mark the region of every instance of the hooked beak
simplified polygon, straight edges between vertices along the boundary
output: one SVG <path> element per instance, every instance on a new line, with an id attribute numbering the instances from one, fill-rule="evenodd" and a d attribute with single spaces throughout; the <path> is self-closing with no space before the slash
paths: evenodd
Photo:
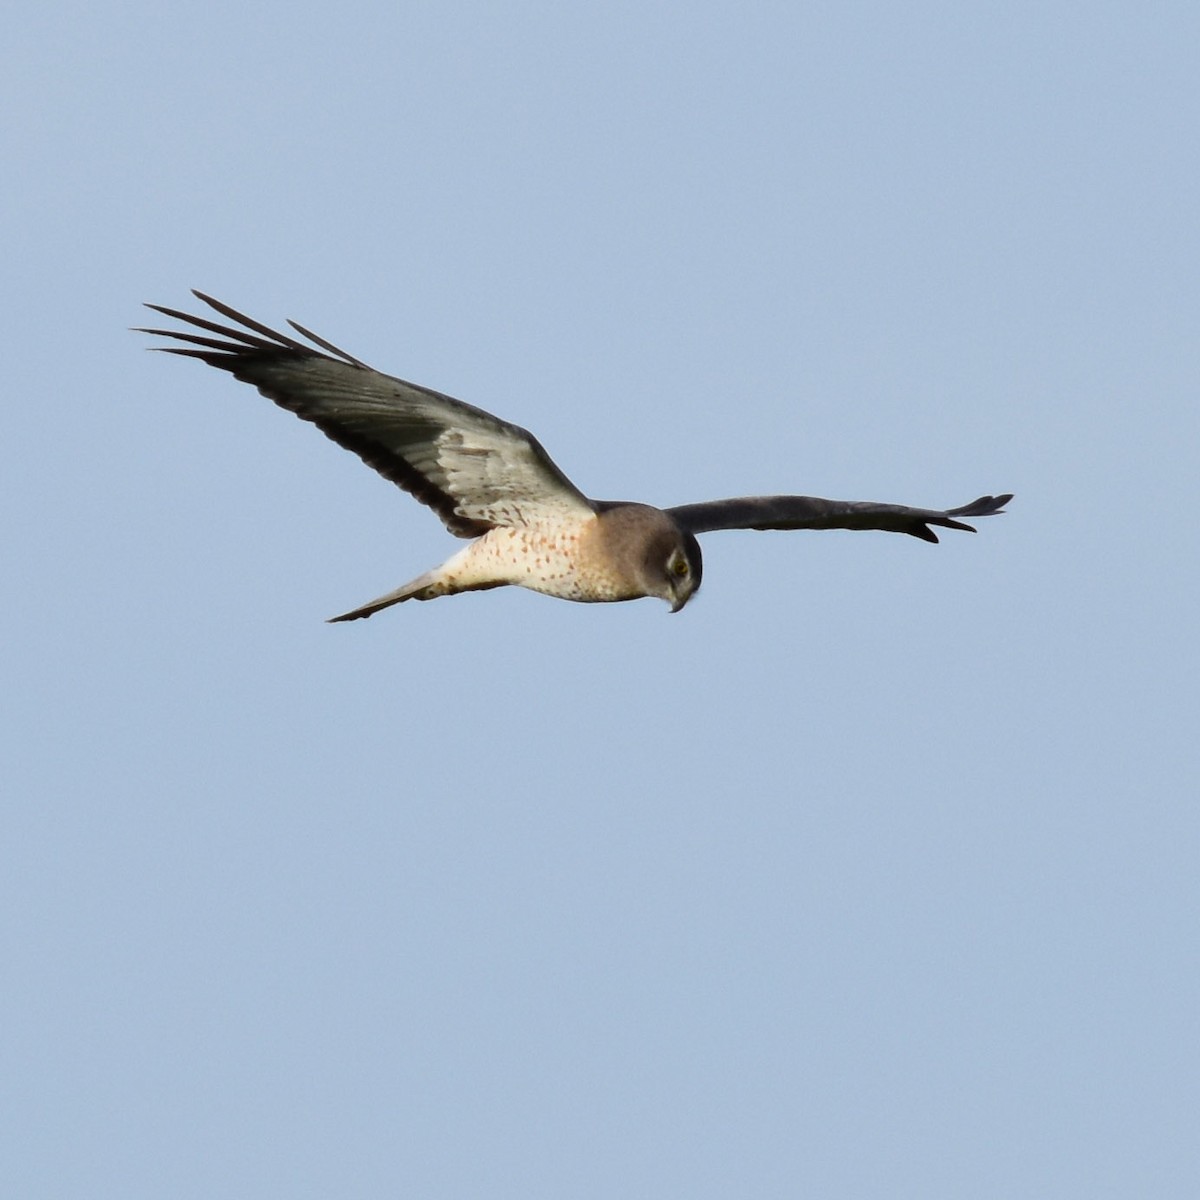
<path id="1" fill-rule="evenodd" d="M 694 589 L 688 588 L 679 591 L 672 590 L 672 597 L 670 609 L 671 614 L 678 613 L 687 603 L 691 598 L 694 593 Z"/>

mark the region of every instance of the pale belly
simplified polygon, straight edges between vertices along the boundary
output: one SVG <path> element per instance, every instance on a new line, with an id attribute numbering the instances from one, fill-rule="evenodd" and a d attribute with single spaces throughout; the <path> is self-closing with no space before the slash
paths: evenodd
<path id="1" fill-rule="evenodd" d="M 600 570 L 588 562 L 587 548 L 579 530 L 565 530 L 557 524 L 553 529 L 533 527 L 492 529 L 449 561 L 441 569 L 442 578 L 456 590 L 510 584 L 565 599 L 585 602 L 599 602 L 629 599 L 638 594 L 608 571 Z"/>

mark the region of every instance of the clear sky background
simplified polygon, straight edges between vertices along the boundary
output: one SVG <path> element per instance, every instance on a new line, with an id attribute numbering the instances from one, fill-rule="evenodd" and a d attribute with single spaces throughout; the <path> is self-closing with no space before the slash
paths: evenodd
<path id="1" fill-rule="evenodd" d="M 1200 11 L 1194 3 L 331 4 L 156 4 L 26 5 L 5 18 L 3 70 L 4 565 L 0 1192 L 11 1197 L 650 1197 L 1194 1197 L 1200 1194 L 1200 747 L 1197 670 L 1200 335 Z M 1014 490 L 1011 512 L 933 546 L 883 533 L 710 534 L 701 594 L 675 618 L 658 602 L 583 607 L 512 589 L 402 607 L 360 624 L 323 624 L 459 548 L 433 516 L 312 430 L 216 371 L 144 350 L 142 300 L 185 306 L 195 285 L 272 324 L 293 316 L 367 361 L 526 424 L 589 495 L 676 504 L 748 492 L 788 492 L 944 506 Z"/>

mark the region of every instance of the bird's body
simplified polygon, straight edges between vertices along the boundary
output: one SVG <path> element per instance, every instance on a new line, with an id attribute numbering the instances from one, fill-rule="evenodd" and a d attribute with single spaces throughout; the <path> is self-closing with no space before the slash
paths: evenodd
<path id="1" fill-rule="evenodd" d="M 600 514 L 593 513 L 577 521 L 538 521 L 518 526 L 499 526 L 489 530 L 440 566 L 378 600 L 332 620 L 352 620 L 406 599 L 427 599 L 468 591 L 511 585 L 578 602 L 611 602 L 637 598 L 645 593 L 637 589 L 635 575 L 613 569 L 614 547 L 620 544 L 623 528 L 636 513 L 639 530 L 658 511 L 638 505 L 623 505 Z"/>
<path id="2" fill-rule="evenodd" d="M 931 526 L 974 531 L 958 517 L 996 514 L 1012 496 L 982 497 L 969 505 L 945 511 L 797 496 L 747 497 L 662 509 L 643 504 L 589 500 L 573 485 L 529 432 L 451 397 L 373 370 L 323 339 L 292 323 L 317 349 L 271 329 L 198 292 L 200 299 L 241 328 L 155 305 L 147 306 L 205 332 L 143 330 L 187 344 L 161 348 L 199 359 L 253 385 L 272 400 L 322 429 L 329 437 L 434 510 L 453 535 L 473 539 L 461 552 L 400 588 L 332 620 L 360 619 L 399 602 L 512 585 L 575 601 L 608 602 L 654 596 L 681 610 L 701 584 L 702 560 L 695 533 L 721 529 L 874 528 L 906 533 L 936 543 Z"/>

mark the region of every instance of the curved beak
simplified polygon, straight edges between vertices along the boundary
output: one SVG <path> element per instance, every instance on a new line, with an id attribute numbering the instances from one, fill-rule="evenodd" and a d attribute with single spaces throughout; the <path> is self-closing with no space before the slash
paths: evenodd
<path id="1" fill-rule="evenodd" d="M 678 613 L 688 602 L 694 594 L 695 589 L 690 586 L 690 582 L 681 589 L 672 588 L 671 594 L 673 599 L 670 602 L 670 614 Z"/>

